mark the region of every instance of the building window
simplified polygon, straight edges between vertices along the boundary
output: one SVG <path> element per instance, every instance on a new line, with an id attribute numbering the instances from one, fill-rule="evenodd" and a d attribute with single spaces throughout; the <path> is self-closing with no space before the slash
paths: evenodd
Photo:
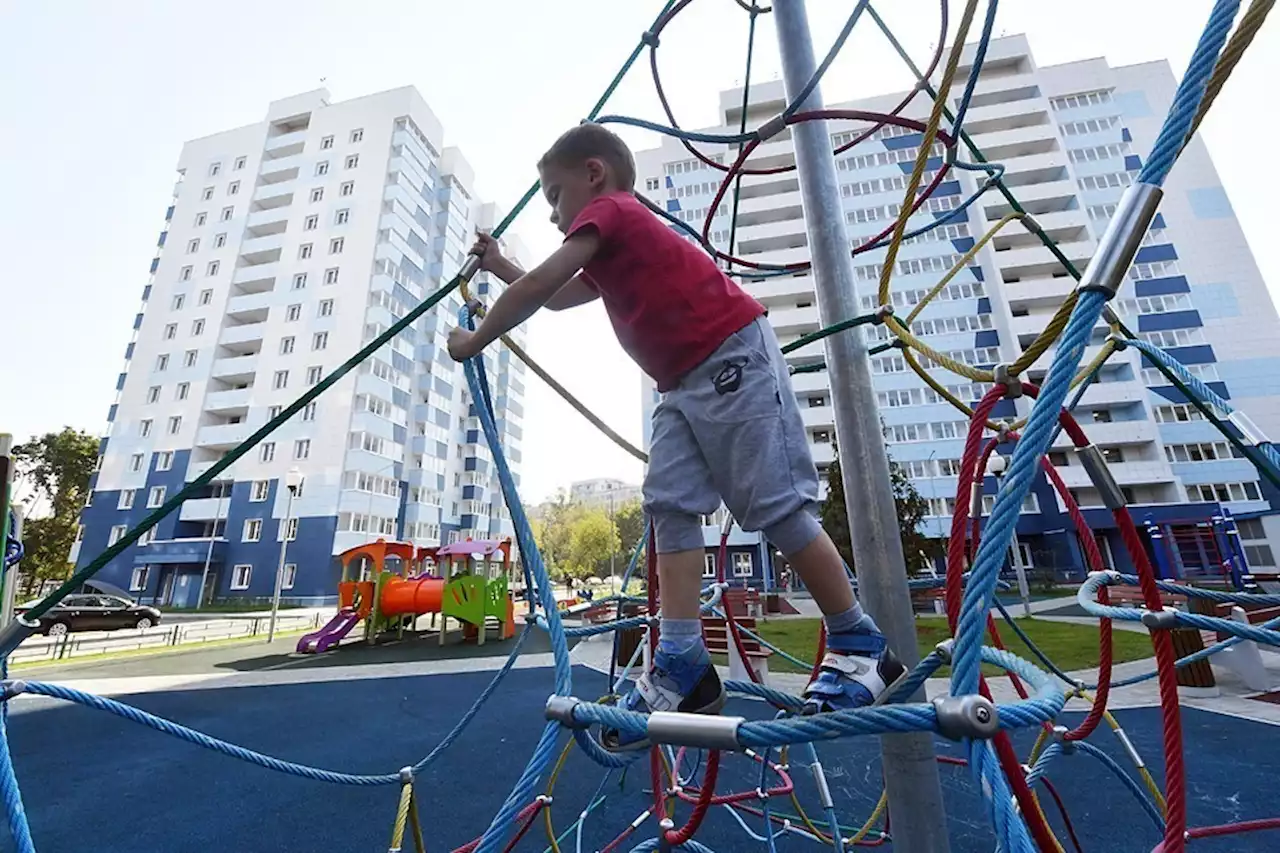
<path id="1" fill-rule="evenodd" d="M 330 135 L 322 138 L 320 142 L 320 150 L 327 150 L 332 149 L 334 141 L 334 136 Z"/>
<path id="2" fill-rule="evenodd" d="M 660 180 L 656 178 L 646 178 L 646 191 L 656 191 L 660 189 Z"/>
<path id="3" fill-rule="evenodd" d="M 152 404 L 158 401 L 161 391 L 161 386 L 151 386 L 148 390 L 146 401 L 148 404 Z"/>
<path id="4" fill-rule="evenodd" d="M 312 347 L 313 351 L 324 350 L 327 346 L 328 332 L 318 332 L 313 335 L 313 343 Z"/>
<path id="5" fill-rule="evenodd" d="M 328 285 L 337 284 L 339 277 L 339 268 L 329 268 L 325 270 L 324 279 L 324 284 Z"/>
<path id="6" fill-rule="evenodd" d="M 346 157 L 344 164 L 345 169 L 355 169 L 358 165 L 359 159 L 359 155 L 354 154 Z"/>
<path id="7" fill-rule="evenodd" d="M 353 195 L 354 189 L 354 181 L 348 181 L 342 183 L 340 186 L 340 196 L 345 197 Z"/>
<path id="8" fill-rule="evenodd" d="M 282 410 L 282 405 L 271 405 L 268 410 L 268 420 L 273 420 L 281 414 Z"/>
<path id="9" fill-rule="evenodd" d="M 230 580 L 230 588 L 234 590 L 243 590 L 249 587 L 253 568 L 251 564 L 238 564 L 233 567 L 232 576 Z"/>
<path id="10" fill-rule="evenodd" d="M 310 443 L 310 439 L 300 439 L 295 441 L 294 450 L 294 460 L 304 460 L 309 458 Z"/>
<path id="11" fill-rule="evenodd" d="M 144 454 L 139 453 L 131 455 L 129 469 L 132 472 L 137 472 L 141 471 L 144 458 Z"/>
<path id="12" fill-rule="evenodd" d="M 313 248 L 313 244 L 309 243 L 299 245 L 298 258 L 301 260 L 309 259 L 312 255 Z"/>
<path id="13" fill-rule="evenodd" d="M 286 321 L 296 321 L 300 318 L 301 308 L 301 304 L 295 304 L 297 303 L 287 306 L 286 313 Z"/>
<path id="14" fill-rule="evenodd" d="M 228 186 L 228 195 L 237 195 L 240 185 L 240 181 L 232 181 Z"/>
<path id="15" fill-rule="evenodd" d="M 333 310 L 334 300 L 330 299 L 319 301 L 317 308 L 317 316 L 322 317 L 332 316 Z"/>
<path id="16" fill-rule="evenodd" d="M 207 277 L 216 276 L 220 269 L 220 261 L 216 260 L 209 262 L 206 273 Z"/>
<path id="17" fill-rule="evenodd" d="M 302 412 L 301 420 L 306 421 L 314 421 L 316 416 L 317 404 L 315 401 L 307 403 Z"/>
<path id="18" fill-rule="evenodd" d="M 155 456 L 155 469 L 157 472 L 171 470 L 174 456 L 172 451 L 158 452 Z"/>
<path id="19" fill-rule="evenodd" d="M 311 366 L 307 368 L 306 381 L 307 385 L 309 386 L 317 384 L 323 376 L 323 370 L 321 366 Z"/>
<path id="20" fill-rule="evenodd" d="M 171 416 L 168 421 L 168 433 L 171 435 L 177 435 L 181 430 L 182 420 L 182 416 Z"/>
<path id="21" fill-rule="evenodd" d="M 351 131 L 350 138 L 350 143 L 353 144 L 361 142 L 363 138 L 363 129 L 361 128 Z"/>
<path id="22" fill-rule="evenodd" d="M 209 177 L 217 177 L 220 172 L 221 164 L 220 162 L 215 162 L 210 165 L 208 172 Z"/>
<path id="23" fill-rule="evenodd" d="M 128 529 L 126 525 L 116 525 L 111 528 L 111 530 L 108 541 L 108 546 L 114 545 L 123 538 Z"/>
<path id="24" fill-rule="evenodd" d="M 202 200 L 208 201 L 212 199 L 214 195 L 215 189 L 214 187 L 205 187 L 202 192 Z"/>
<path id="25" fill-rule="evenodd" d="M 141 566 L 133 569 L 130 582 L 130 591 L 142 591 L 146 589 L 149 577 L 149 566 Z"/>
<path id="26" fill-rule="evenodd" d="M 312 188 L 310 195 L 310 202 L 315 203 L 320 202 L 323 198 L 324 191 L 322 187 Z"/>
<path id="27" fill-rule="evenodd" d="M 346 224 L 349 220 L 350 210 L 344 208 L 335 212 L 335 225 L 341 225 Z"/>
<path id="28" fill-rule="evenodd" d="M 152 419 L 144 419 L 139 422 L 139 433 L 140 437 L 149 437 L 153 423 Z"/>
<path id="29" fill-rule="evenodd" d="M 297 571 L 297 566 L 293 563 L 286 563 L 283 568 L 283 572 L 281 584 L 282 589 L 292 589 L 295 583 Z M 296 538 L 296 525 L 297 519 L 292 519 L 293 525 L 293 534 L 290 538 L 291 541 Z"/>
<path id="30" fill-rule="evenodd" d="M 286 370 L 275 371 L 273 382 L 273 388 L 276 390 L 281 390 L 287 388 L 289 372 Z"/>
<path id="31" fill-rule="evenodd" d="M 292 353 L 294 349 L 295 338 L 292 336 L 281 337 L 279 350 L 281 355 L 287 355 Z"/>
<path id="32" fill-rule="evenodd" d="M 211 304 L 213 291 L 210 289 L 200 291 L 198 303 L 201 306 L 206 306 Z"/>
<path id="33" fill-rule="evenodd" d="M 176 337 L 177 325 L 176 323 L 170 323 L 165 326 L 163 337 L 166 340 L 171 340 Z"/>
<path id="34" fill-rule="evenodd" d="M 180 281 L 188 281 L 191 279 L 193 271 L 193 266 L 188 265 L 181 268 L 180 275 Z"/>
<path id="35" fill-rule="evenodd" d="M 189 382 L 180 382 L 175 389 L 175 400 L 182 401 L 187 399 L 189 391 Z"/>
<path id="36" fill-rule="evenodd" d="M 221 248 L 226 245 L 227 233 L 220 233 L 214 236 L 214 248 Z"/>
<path id="37" fill-rule="evenodd" d="M 132 508 L 134 503 L 136 491 L 135 489 L 125 489 L 120 492 L 118 500 L 117 509 L 122 510 L 128 510 Z"/>
<path id="38" fill-rule="evenodd" d="M 200 227 L 205 225 L 207 218 L 207 212 L 201 212 L 196 215 L 194 223 L 194 227 Z"/>
<path id="39" fill-rule="evenodd" d="M 168 354 L 161 354 L 157 356 L 156 371 L 165 371 L 167 368 L 169 358 Z"/>
<path id="40" fill-rule="evenodd" d="M 268 499 L 270 488 L 270 480 L 256 480 L 251 482 L 250 502 L 260 502 Z"/>
<path id="41" fill-rule="evenodd" d="M 321 161 L 316 164 L 315 171 L 315 176 L 326 176 L 329 170 L 329 165 L 328 161 Z"/>
<path id="42" fill-rule="evenodd" d="M 261 462 L 270 462 L 274 460 L 275 442 L 264 442 L 259 447 L 259 458 Z"/>
<path id="43" fill-rule="evenodd" d="M 318 223 L 318 215 L 310 215 L 306 217 L 305 216 L 303 230 L 309 231 L 317 229 Z"/>
<path id="44" fill-rule="evenodd" d="M 344 238 L 340 237 L 331 239 L 329 247 L 329 252 L 331 255 L 340 253 L 343 251 L 344 243 Z"/>
<path id="45" fill-rule="evenodd" d="M 185 301 L 185 295 L 181 294 L 178 294 L 173 297 L 171 304 L 171 308 L 175 311 L 180 310 L 183 308 Z"/>
<path id="46" fill-rule="evenodd" d="M 197 319 L 193 321 L 191 328 L 191 336 L 198 336 L 202 335 L 205 325 L 205 319 Z"/>
<path id="47" fill-rule="evenodd" d="M 293 280 L 293 289 L 298 290 L 305 289 L 307 281 L 307 273 L 299 273 L 294 275 Z"/>
<path id="48" fill-rule="evenodd" d="M 821 430 L 815 430 L 812 434 L 813 442 L 819 444 L 831 442 L 831 436 L 829 431 Z"/>
<path id="49" fill-rule="evenodd" d="M 262 527 L 262 519 L 258 518 L 246 519 L 243 526 L 242 541 L 249 542 L 256 542 L 260 540 Z"/>
<path id="50" fill-rule="evenodd" d="M 702 574 L 702 578 L 710 578 L 714 579 L 717 575 L 716 562 L 716 555 L 712 553 L 704 553 L 704 564 Z"/>
<path id="51" fill-rule="evenodd" d="M 225 222 L 231 220 L 234 215 L 234 206 L 230 206 L 223 208 L 221 215 L 221 221 Z"/>
<path id="52" fill-rule="evenodd" d="M 738 552 L 733 555 L 733 576 L 739 578 L 752 576 L 753 568 L 753 563 L 751 554 L 747 552 Z"/>
<path id="53" fill-rule="evenodd" d="M 196 365 L 198 358 L 198 350 L 190 350 L 185 352 L 184 357 L 184 367 L 190 368 Z"/>
<path id="54" fill-rule="evenodd" d="M 147 508 L 159 508 L 164 502 L 166 490 L 166 486 L 157 486 L 151 488 L 149 492 L 147 504 Z"/>
<path id="55" fill-rule="evenodd" d="M 237 171 L 242 170 L 245 168 L 248 159 L 244 156 L 240 156 L 235 159 L 233 169 Z"/>

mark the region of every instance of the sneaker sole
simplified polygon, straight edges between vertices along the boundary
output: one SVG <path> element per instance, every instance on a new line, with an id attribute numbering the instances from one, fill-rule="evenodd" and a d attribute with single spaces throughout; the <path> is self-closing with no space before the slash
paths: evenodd
<path id="1" fill-rule="evenodd" d="M 648 749 L 653 745 L 647 737 L 636 741 L 623 744 L 618 743 L 619 731 L 602 729 L 596 739 L 598 744 L 607 751 L 613 753 L 622 753 L 633 752 Z M 708 715 L 717 715 L 724 708 L 727 699 L 726 693 L 722 690 L 718 698 L 699 709 L 681 713 L 690 713 Z"/>

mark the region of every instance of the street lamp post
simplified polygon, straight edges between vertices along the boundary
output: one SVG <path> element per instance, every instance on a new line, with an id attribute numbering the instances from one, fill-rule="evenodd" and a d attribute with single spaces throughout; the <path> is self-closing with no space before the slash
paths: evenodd
<path id="1" fill-rule="evenodd" d="M 1024 615 L 1031 616 L 1029 585 L 1027 580 L 1026 571 L 1018 541 L 1015 535 L 1011 551 L 1011 562 L 1015 572 L 1020 597 L 1023 607 Z M 1007 458 L 997 452 L 993 452 L 988 459 L 984 473 L 994 476 L 999 483 L 1007 468 Z M 979 492 L 977 499 L 980 507 L 981 503 L 981 493 Z"/>
<path id="2" fill-rule="evenodd" d="M 274 638 L 277 622 L 289 536 L 289 526 L 292 518 L 293 502 L 303 479 L 297 468 L 290 468 L 286 475 L 285 481 L 289 494 L 286 507 L 286 514 L 282 522 L 280 554 L 275 579 L 273 599 L 268 631 L 267 643 L 271 643 Z"/>
<path id="3" fill-rule="evenodd" d="M 220 485 L 212 528 L 203 568 L 200 587 L 195 609 L 200 610 L 202 606 L 209 573 L 214 544 L 217 537 L 218 524 L 222 510 L 223 491 L 225 486 Z"/>

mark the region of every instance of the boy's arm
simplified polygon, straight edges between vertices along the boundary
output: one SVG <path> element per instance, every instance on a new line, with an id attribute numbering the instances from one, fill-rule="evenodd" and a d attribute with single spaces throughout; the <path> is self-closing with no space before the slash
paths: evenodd
<path id="1" fill-rule="evenodd" d="M 583 280 L 582 275 L 576 275 L 557 292 L 543 306 L 550 310 L 559 311 L 578 306 L 594 300 L 599 296 L 598 291 Z M 504 257 L 499 257 L 488 270 L 509 286 L 518 280 L 526 273 L 518 264 Z"/>
<path id="2" fill-rule="evenodd" d="M 592 229 L 586 229 L 570 237 L 545 261 L 512 282 L 493 304 L 474 334 L 457 335 L 458 329 L 450 337 L 450 352 L 456 358 L 472 357 L 490 343 L 529 318 L 541 307 L 547 304 L 572 282 L 575 286 L 567 298 L 577 297 L 576 287 L 590 290 L 582 281 L 574 281 L 576 273 L 592 258 L 599 244 L 599 235 Z"/>

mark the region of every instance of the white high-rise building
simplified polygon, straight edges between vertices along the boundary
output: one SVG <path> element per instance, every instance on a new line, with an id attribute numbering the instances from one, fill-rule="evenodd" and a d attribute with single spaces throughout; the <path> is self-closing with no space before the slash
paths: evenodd
<path id="1" fill-rule="evenodd" d="M 1177 83 L 1166 61 L 1116 67 L 1099 58 L 1039 68 L 1024 35 L 992 40 L 963 128 L 990 161 L 1005 165 L 1004 182 L 1077 268 L 1085 268 L 1125 187 L 1132 183 L 1162 124 Z M 1165 185 L 1164 201 L 1122 290 L 1112 303 L 1130 329 L 1174 356 L 1273 436 L 1280 435 L 1280 338 L 1273 304 L 1202 140 L 1190 142 Z M 1259 516 L 1280 505 L 1278 495 L 1139 353 L 1131 350 L 1112 356 L 1075 411 L 1090 438 L 1101 447 L 1138 520 L 1166 529 L 1160 557 L 1173 573 L 1212 566 L 1221 556 L 1204 523 L 1226 506 L 1239 520 L 1246 553 L 1253 568 L 1276 566 Z M 1040 240 L 1015 222 L 1005 227 L 911 323 L 916 336 L 956 360 L 982 368 L 1012 362 L 1036 338 L 1075 283 Z M 872 357 L 879 407 L 894 457 L 933 508 L 928 533 L 947 536 L 967 419 L 911 372 L 898 351 Z M 890 299 L 903 317 L 1011 206 L 997 191 L 989 191 L 959 215 L 947 216 L 977 191 L 985 173 L 952 169 L 908 224 L 912 229 L 942 218 L 946 223 L 905 242 L 896 261 Z M 913 129 L 888 125 L 836 159 L 851 249 L 865 244 L 895 220 L 922 136 Z M 735 253 L 746 260 L 778 264 L 809 258 L 796 174 L 745 176 L 738 209 Z M 723 174 L 693 158 L 677 141 L 665 138 L 660 148 L 638 154 L 640 189 L 699 233 Z M 1080 578 L 1084 562 L 1070 520 L 1043 476 L 1020 517 L 1016 559 L 1030 566 Z M 820 328 L 811 275 L 744 280 L 745 288 L 763 303 L 783 345 Z M 1086 511 L 1110 566 L 1131 567 L 1098 494 L 1063 435 L 1048 456 Z M 834 424 L 828 375 L 825 371 L 793 376 L 816 461 L 823 468 L 833 459 Z M 873 312 L 884 249 L 861 252 L 854 259 L 862 311 Z M 780 81 L 752 85 L 747 126 L 757 126 L 781 111 L 786 101 Z M 764 167 L 794 163 L 789 130 L 759 146 L 750 163 Z M 734 530 L 731 548 L 752 555 L 754 566 L 740 575 L 760 577 L 771 557 L 759 539 Z M 972 403 L 988 389 L 936 366 L 929 372 L 963 400 Z M 736 134 L 741 117 L 742 90 L 721 93 L 721 125 L 709 131 Z M 716 210 L 710 237 L 718 247 L 728 247 L 732 198 Z M 887 112 L 904 97 L 896 93 L 828 107 Z M 830 124 L 833 149 L 852 140 L 867 124 Z M 962 60 L 948 106 L 956 107 L 975 52 L 971 44 Z M 1026 399 L 1000 402 L 995 416 L 1010 419 L 1027 414 Z M 824 359 L 818 342 L 788 356 L 794 366 Z M 866 334 L 870 346 L 890 340 L 888 328 L 871 326 L 844 334 Z M 933 102 L 921 95 L 903 116 L 924 121 Z M 658 394 L 647 381 L 643 393 L 646 428 Z M 1084 363 L 1095 357 L 1108 331 L 1099 323 Z M 1044 378 L 1052 349 L 1025 376 L 1034 382 Z M 940 145 L 927 165 L 926 185 L 943 165 Z M 702 146 L 722 162 L 731 162 L 737 150 Z M 990 511 L 996 483 L 987 477 L 985 505 Z M 718 540 L 718 528 L 707 525 L 708 545 Z M 960 159 L 973 159 L 961 143 Z"/>
<path id="2" fill-rule="evenodd" d="M 629 502 L 642 500 L 642 486 L 611 478 L 597 478 L 589 480 L 579 481 L 570 484 L 569 499 L 592 509 L 603 509 L 611 513 L 616 511 Z"/>
<path id="3" fill-rule="evenodd" d="M 457 148 L 444 147 L 442 126 L 415 88 L 406 87 L 334 104 L 322 89 L 272 102 L 261 122 L 190 141 L 183 146 L 175 187 L 125 357 L 74 559 L 83 565 L 452 277 L 463 263 L 476 229 L 495 225 L 500 212 L 476 199 L 472 169 Z M 456 290 L 234 464 L 215 482 L 105 567 L 99 577 L 144 597 L 194 605 L 206 573 L 205 598 L 264 597 L 272 594 L 285 517 L 289 520 L 284 598 L 311 603 L 336 597 L 337 552 L 381 537 L 422 544 L 510 535 L 510 523 L 461 368 L 448 355 L 445 344 L 462 302 Z M 524 366 L 493 347 L 485 356 L 499 427 L 513 467 L 519 469 Z M 290 515 L 286 477 L 292 468 L 303 478 Z M 488 301 L 502 285 L 482 275 L 472 285 Z M 509 236 L 505 248 L 519 259 L 524 249 Z"/>

